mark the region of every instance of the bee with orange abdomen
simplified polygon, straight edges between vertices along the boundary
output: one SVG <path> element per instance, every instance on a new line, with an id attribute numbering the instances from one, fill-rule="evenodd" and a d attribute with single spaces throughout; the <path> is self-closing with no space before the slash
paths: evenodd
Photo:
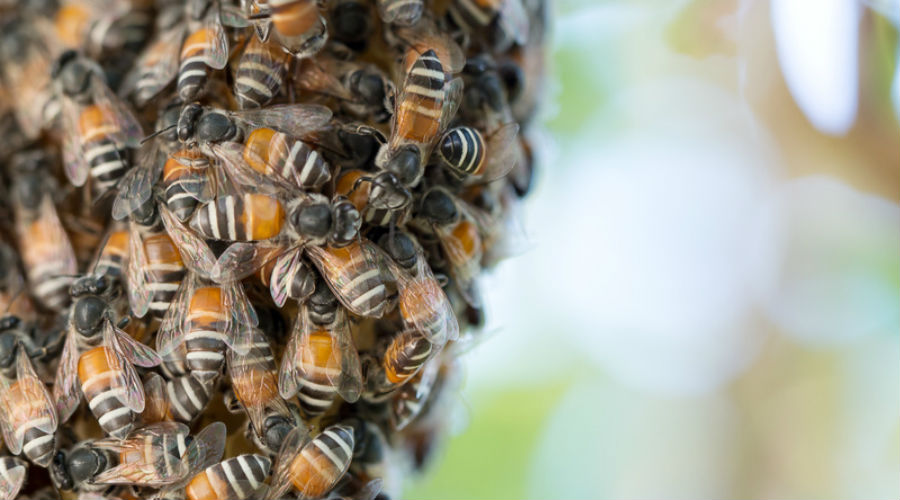
<path id="1" fill-rule="evenodd" d="M 269 128 L 259 128 L 252 131 L 247 138 L 244 145 L 243 156 L 248 165 L 256 171 L 266 176 L 290 181 L 298 187 L 307 190 L 317 190 L 331 179 L 331 167 L 317 151 L 305 142 Z"/>
<path id="2" fill-rule="evenodd" d="M 23 344 L 19 344 L 16 360 L 16 375 L 14 379 L 0 378 L 0 425 L 6 445 L 13 454 L 23 453 L 35 464 L 45 467 L 49 465 L 55 452 L 55 434 L 57 426 L 56 408 L 44 383 L 39 379 Z"/>
<path id="3" fill-rule="evenodd" d="M 240 283 L 234 282 L 222 285 L 207 282 L 191 272 L 182 284 L 157 333 L 157 347 L 163 356 L 169 355 L 183 343 L 185 350 L 185 366 L 190 373 L 202 381 L 214 380 L 220 373 L 225 362 L 225 349 L 237 349 L 244 353 L 248 349 L 253 327 L 258 322 Z"/>
<path id="4" fill-rule="evenodd" d="M 418 216 L 431 226 L 440 243 L 444 256 L 448 263 L 453 280 L 466 301 L 476 307 L 480 305 L 480 299 L 475 281 L 481 269 L 481 264 L 484 251 L 484 237 L 489 235 L 488 230 L 492 225 L 487 215 L 453 196 L 443 188 L 435 187 L 424 194 Z"/>
<path id="5" fill-rule="evenodd" d="M 134 366 L 150 367 L 158 365 L 161 360 L 156 352 L 133 339 L 112 322 L 117 318 L 116 307 L 118 291 L 106 276 L 88 276 L 76 280 L 70 291 L 75 301 L 70 310 L 65 343 L 57 370 L 53 391 L 59 421 L 66 422 L 77 408 L 83 394 L 89 403 L 89 407 L 104 431 L 114 437 L 124 437 L 133 427 L 136 417 L 144 410 L 144 396 L 143 387 Z"/>
<path id="6" fill-rule="evenodd" d="M 286 493 L 291 490 L 299 492 L 301 498 L 308 499 L 321 498 L 331 491 L 346 472 L 351 462 L 355 442 L 353 428 L 345 424 L 335 424 L 325 428 L 320 434 L 311 439 L 306 428 L 300 425 L 288 435 L 277 456 L 269 489 L 265 497 L 268 500 L 286 498 Z"/>
<path id="7" fill-rule="evenodd" d="M 12 18 L 0 26 L 2 33 L 0 37 L 0 78 L 9 93 L 9 103 L 22 132 L 27 139 L 36 139 L 42 131 L 55 121 L 60 111 L 59 102 L 53 94 L 49 69 L 56 54 L 51 37 L 46 36 L 40 25 L 20 19 Z"/>
<path id="8" fill-rule="evenodd" d="M 325 412 L 332 404 L 336 395 L 351 403 L 358 399 L 362 388 L 362 380 L 358 353 L 353 344 L 344 308 L 339 304 L 325 284 L 320 280 L 316 294 L 306 303 L 301 306 L 293 331 L 285 349 L 281 363 L 278 384 L 280 394 L 286 399 L 296 394 L 305 416 L 315 417 Z M 324 296 L 321 300 L 317 295 Z"/>
<path id="9" fill-rule="evenodd" d="M 62 107 L 64 143 L 63 150 L 65 173 L 73 185 L 82 186 L 90 176 L 92 192 L 95 197 L 101 196 L 114 186 L 129 168 L 128 149 L 137 147 L 143 135 L 140 125 L 127 107 L 109 88 L 104 81 L 102 70 L 94 63 L 73 51 L 69 51 L 60 56 L 54 64 L 52 75 L 57 95 L 61 97 Z"/>
<path id="10" fill-rule="evenodd" d="M 135 430 L 123 439 L 107 438 L 91 442 L 87 450 L 89 454 L 111 454 L 115 462 L 93 473 L 89 480 L 93 484 L 117 484 L 156 488 L 182 488 L 194 475 L 219 461 L 224 451 L 226 432 L 225 425 L 220 422 L 210 424 L 194 436 L 189 436 L 190 429 L 184 424 L 173 422 L 158 422 Z"/>
<path id="11" fill-rule="evenodd" d="M 10 499 L 17 498 L 20 490 L 24 484 L 27 476 L 28 463 L 21 459 L 9 456 L 0 457 L 0 497 Z"/>
<path id="12" fill-rule="evenodd" d="M 398 298 L 398 308 L 406 328 L 417 331 L 432 343 L 443 346 L 447 341 L 456 340 L 459 333 L 459 326 L 451 303 L 433 274 L 422 249 L 409 233 L 403 232 L 385 235 L 380 244 L 390 257 L 387 261 L 397 282 Z"/>
<path id="13" fill-rule="evenodd" d="M 250 37 L 237 63 L 234 86 L 234 93 L 241 108 L 259 108 L 269 103 L 280 91 L 285 83 L 292 58 L 289 54 L 282 49 L 277 42 L 271 40 L 264 42 L 257 37 Z"/>
<path id="14" fill-rule="evenodd" d="M 398 387 L 406 383 L 421 369 L 424 364 L 440 350 L 440 346 L 435 346 L 420 333 L 414 330 L 407 330 L 399 333 L 389 341 L 378 365 L 371 365 L 367 380 L 370 400 L 377 401 Z"/>
<path id="15" fill-rule="evenodd" d="M 255 454 L 243 454 L 226 460 L 209 467 L 192 478 L 186 487 L 185 492 L 187 500 L 242 500 L 254 497 L 265 486 L 264 482 L 268 476 L 271 465 L 269 458 Z"/>
<path id="16" fill-rule="evenodd" d="M 13 160 L 13 187 L 11 195 L 15 216 L 18 245 L 24 263 L 29 285 L 35 298 L 45 307 L 58 311 L 69 305 L 68 287 L 72 284 L 77 268 L 74 250 L 57 212 L 46 178 L 49 173 L 51 156 L 43 150 L 35 150 L 18 154 Z"/>
<path id="17" fill-rule="evenodd" d="M 124 280 L 129 253 L 130 245 L 130 232 L 124 228 L 114 228 L 108 232 L 101 246 L 91 270 L 91 274 L 98 275 L 104 275 L 120 281 Z"/>
<path id="18" fill-rule="evenodd" d="M 260 329 L 254 329 L 243 350 L 236 348 L 228 351 L 228 370 L 235 401 L 248 415 L 251 427 L 251 440 L 259 445 L 260 449 L 275 451 L 279 449 L 284 438 L 298 422 L 298 418 L 279 393 L 279 373 L 272 349 L 265 334 Z"/>
<path id="19" fill-rule="evenodd" d="M 208 175 L 210 164 L 209 158 L 198 152 L 187 148 L 174 152 L 166 161 L 163 170 L 162 184 L 165 188 L 164 199 L 168 208 L 178 219 L 183 221 L 193 214 L 200 201 L 207 198 L 210 187 L 210 181 Z"/>
<path id="20" fill-rule="evenodd" d="M 400 387 L 394 394 L 390 402 L 391 416 L 391 422 L 395 430 L 402 430 L 412 422 L 421 413 L 431 394 L 441 369 L 441 359 L 432 358 L 426 364 L 408 383 Z"/>
<path id="21" fill-rule="evenodd" d="M 264 24 L 260 31 L 267 32 L 269 25 L 275 29 L 268 33 L 286 50 L 298 58 L 308 57 L 319 51 L 325 44 L 328 34 L 324 18 L 320 15 L 316 0 L 255 0 L 247 3 L 252 12 L 249 17 Z"/>

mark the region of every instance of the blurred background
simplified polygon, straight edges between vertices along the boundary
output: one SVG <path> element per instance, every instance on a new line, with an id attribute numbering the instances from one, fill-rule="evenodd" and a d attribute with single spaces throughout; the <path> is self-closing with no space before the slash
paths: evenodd
<path id="1" fill-rule="evenodd" d="M 544 130 L 539 136 L 541 168 L 537 187 L 522 216 L 530 245 L 521 255 L 502 264 L 487 281 L 490 339 L 466 356 L 467 370 L 451 437 L 423 477 L 412 478 L 404 497 L 425 499 L 544 498 L 900 498 L 900 142 L 899 2 L 895 0 L 554 0 Z"/>

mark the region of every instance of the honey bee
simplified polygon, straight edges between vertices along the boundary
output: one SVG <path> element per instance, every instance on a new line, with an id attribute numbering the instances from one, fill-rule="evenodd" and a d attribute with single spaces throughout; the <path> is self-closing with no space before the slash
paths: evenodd
<path id="1" fill-rule="evenodd" d="M 80 448 L 80 453 L 73 452 L 68 458 L 72 479 L 80 478 L 96 485 L 127 485 L 156 488 L 181 488 L 197 473 L 218 462 L 223 454 L 226 434 L 225 425 L 220 422 L 210 424 L 194 436 L 189 435 L 190 430 L 186 425 L 174 422 L 158 422 L 135 430 L 123 439 L 107 438 L 94 441 Z"/>
<path id="2" fill-rule="evenodd" d="M 285 400 L 297 394 L 302 409 L 308 417 L 315 417 L 325 412 L 331 406 L 336 394 L 351 404 L 359 398 L 362 387 L 362 380 L 358 353 L 353 344 L 348 322 L 343 308 L 332 296 L 330 301 L 325 301 L 324 307 L 316 307 L 315 301 L 310 305 L 302 304 L 295 325 L 281 361 L 278 383 L 279 392 Z M 318 288 L 321 293 L 332 295 L 323 282 Z"/>
<path id="3" fill-rule="evenodd" d="M 489 182 L 505 176 L 515 167 L 518 156 L 515 148 L 518 144 L 518 123 L 508 123 L 490 134 L 486 143 L 482 134 L 475 128 L 467 126 L 454 127 L 446 132 L 439 141 L 437 148 L 438 156 L 444 166 L 457 177 L 482 182 Z"/>
<path id="4" fill-rule="evenodd" d="M 514 43 L 520 45 L 527 43 L 529 31 L 529 18 L 522 0 L 452 0 L 448 8 L 448 17 L 470 36 L 479 40 L 484 40 L 493 51 L 500 52 L 506 51 Z"/>
<path id="5" fill-rule="evenodd" d="M 244 454 L 226 460 L 208 467 L 192 478 L 186 487 L 185 492 L 187 500 L 242 500 L 254 497 L 265 487 L 264 481 L 268 477 L 271 465 L 271 461 L 265 456 L 254 454 Z"/>
<path id="6" fill-rule="evenodd" d="M 29 22 L 19 19 L 15 19 L 3 24 L 0 39 L 0 79 L 15 98 L 10 100 L 12 110 L 25 137 L 29 139 L 36 139 L 44 128 L 54 122 L 60 112 L 59 103 L 52 93 L 50 73 L 46 70 L 52 65 L 55 54 L 55 47 L 49 42 L 53 39 L 45 34 L 42 25 Z"/>
<path id="7" fill-rule="evenodd" d="M 145 409 L 142 415 L 142 420 L 146 423 L 175 420 L 180 422 L 189 423 L 202 414 L 210 401 L 216 385 L 216 379 L 203 380 L 189 373 L 184 375 L 177 376 L 167 381 L 157 374 L 151 374 L 144 384 L 146 401 Z"/>
<path id="8" fill-rule="evenodd" d="M 425 365 L 408 383 L 400 387 L 393 395 L 390 403 L 391 413 L 391 422 L 394 429 L 401 430 L 408 426 L 422 411 L 428 399 L 437 380 L 441 367 L 441 360 L 433 357 Z"/>
<path id="9" fill-rule="evenodd" d="M 43 306 L 59 312 L 69 304 L 68 287 L 72 284 L 77 268 L 74 250 L 67 234 L 61 223 L 46 180 L 49 170 L 50 157 L 44 150 L 36 150 L 18 154 L 13 161 L 14 182 L 12 194 L 19 248 L 24 262 L 29 284 L 34 296 Z"/>
<path id="10" fill-rule="evenodd" d="M 481 264 L 484 251 L 484 236 L 490 236 L 486 230 L 493 225 L 486 214 L 456 198 L 443 188 L 435 187 L 424 193 L 419 215 L 431 228 L 437 237 L 450 269 L 450 274 L 463 297 L 468 303 L 477 308 L 481 302 L 475 281 L 481 269 Z"/>
<path id="11" fill-rule="evenodd" d="M 61 98 L 62 108 L 64 141 L 63 150 L 65 172 L 72 185 L 81 186 L 91 177 L 92 191 L 95 197 L 102 196 L 114 186 L 130 166 L 127 149 L 137 147 L 143 134 L 140 126 L 125 104 L 109 89 L 103 80 L 103 71 L 92 62 L 80 56 L 75 51 L 68 51 L 58 58 L 51 73 L 57 94 Z"/>
<path id="12" fill-rule="evenodd" d="M 249 18 L 263 24 L 260 30 L 274 36 L 275 40 L 294 56 L 298 58 L 308 57 L 321 50 L 327 40 L 328 34 L 325 20 L 319 13 L 317 2 L 313 0 L 253 0 L 247 3 L 251 13 Z M 269 31 L 268 26 L 273 26 L 274 30 Z"/>
<path id="13" fill-rule="evenodd" d="M 367 380 L 369 391 L 367 397 L 370 401 L 379 401 L 398 387 L 406 383 L 439 351 L 441 347 L 436 347 L 421 334 L 413 330 L 407 330 L 401 332 L 392 338 L 385 349 L 379 365 L 371 364 Z"/>
<path id="14" fill-rule="evenodd" d="M 358 119 L 371 119 L 377 123 L 384 123 L 391 117 L 396 90 L 390 78 L 376 65 L 355 60 L 346 60 L 333 53 L 324 51 L 313 58 L 304 59 L 301 63 L 295 79 L 297 88 L 301 91 L 312 92 L 337 99 L 343 111 Z"/>
<path id="15" fill-rule="evenodd" d="M 243 109 L 262 107 L 270 102 L 278 93 L 284 85 L 292 58 L 275 42 L 271 41 L 263 42 L 257 37 L 250 37 L 237 64 L 234 87 L 234 93 L 239 105 Z"/>
<path id="16" fill-rule="evenodd" d="M 270 500 L 285 498 L 288 491 L 294 489 L 303 499 L 321 498 L 331 491 L 346 472 L 350 464 L 354 447 L 354 435 L 352 426 L 344 424 L 335 424 L 326 428 L 311 440 L 308 431 L 304 426 L 297 426 L 286 438 L 276 459 L 270 488 L 265 497 Z"/>
<path id="17" fill-rule="evenodd" d="M 7 499 L 17 498 L 18 494 L 26 479 L 28 466 L 27 462 L 19 458 L 8 456 L 0 457 L 0 497 Z"/>
<path id="18" fill-rule="evenodd" d="M 89 407 L 103 430 L 113 437 L 122 438 L 132 430 L 136 415 L 144 410 L 144 395 L 143 388 L 134 366 L 153 367 L 162 361 L 155 351 L 133 339 L 112 322 L 117 291 L 105 276 L 84 276 L 72 285 L 71 293 L 75 301 L 69 313 L 69 325 L 52 392 L 60 422 L 66 422 L 77 408 L 83 393 L 89 402 Z"/>
<path id="19" fill-rule="evenodd" d="M 177 93 L 184 100 L 198 99 L 204 93 L 210 69 L 221 70 L 227 65 L 229 53 L 229 46 L 225 27 L 243 28 L 248 25 L 242 14 L 233 5 L 209 0 L 198 0 L 184 3 L 174 3 L 161 15 L 156 37 L 139 57 L 131 71 L 124 79 L 123 90 L 125 94 L 133 94 L 137 105 L 143 106 L 164 89 L 177 76 Z"/>
<path id="20" fill-rule="evenodd" d="M 403 26 L 411 26 L 418 22 L 422 15 L 424 8 L 424 4 L 423 0 L 377 0 L 377 5 L 380 16 L 383 22 L 387 24 L 395 24 Z"/>
<path id="21" fill-rule="evenodd" d="M 279 380 L 278 369 L 271 347 L 264 333 L 258 329 L 254 329 L 245 347 L 243 355 L 236 349 L 228 352 L 228 371 L 236 403 L 247 412 L 252 429 L 251 439 L 260 445 L 262 449 L 275 451 L 279 449 L 284 438 L 298 422 L 288 405 L 280 396 L 278 388 Z"/>
<path id="22" fill-rule="evenodd" d="M 447 341 L 456 340 L 459 334 L 459 326 L 452 305 L 433 274 L 422 249 L 407 232 L 393 233 L 393 239 L 389 233 L 381 245 L 392 258 L 386 259 L 393 274 L 396 278 L 398 293 L 398 308 L 406 328 L 418 332 L 431 342 L 440 346 L 444 345 Z"/>
<path id="23" fill-rule="evenodd" d="M 35 464 L 45 467 L 49 465 L 55 452 L 55 434 L 57 426 L 57 419 L 55 406 L 46 387 L 37 375 L 23 343 L 18 345 L 15 367 L 15 379 L 0 377 L 0 425 L 7 448 L 14 454 L 23 453 Z"/>

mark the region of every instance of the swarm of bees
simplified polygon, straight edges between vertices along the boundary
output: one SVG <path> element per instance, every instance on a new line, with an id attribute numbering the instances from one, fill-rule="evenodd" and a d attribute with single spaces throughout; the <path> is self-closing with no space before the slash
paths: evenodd
<path id="1" fill-rule="evenodd" d="M 484 315 L 478 284 L 481 273 L 515 250 L 517 208 L 533 182 L 532 150 L 526 134 L 540 96 L 546 4 L 541 0 L 0 0 L 0 331 L 0 498 L 89 498 L 222 500 L 300 498 L 383 499 L 396 494 L 404 476 L 425 466 L 438 444 L 460 381 L 460 357 L 481 338 Z"/>

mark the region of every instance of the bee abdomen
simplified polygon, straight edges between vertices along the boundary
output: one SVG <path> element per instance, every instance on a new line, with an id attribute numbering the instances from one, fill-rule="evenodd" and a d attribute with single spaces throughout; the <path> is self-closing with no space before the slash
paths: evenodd
<path id="1" fill-rule="evenodd" d="M 438 151 L 443 160 L 454 170 L 461 174 L 468 175 L 477 174 L 483 164 L 485 148 L 483 138 L 477 130 L 466 126 L 455 128 L 447 132 L 441 141 Z"/>
<path id="2" fill-rule="evenodd" d="M 228 498 L 238 500 L 249 498 L 260 488 L 268 475 L 271 467 L 271 461 L 264 456 L 253 454 L 243 454 L 229 459 L 209 467 L 192 479 L 185 489 L 187 500 L 212 500 L 210 493 L 214 491 L 217 499 Z"/>
<path id="3" fill-rule="evenodd" d="M 249 193 L 242 196 L 222 196 L 200 208 L 191 219 L 190 227 L 206 238 L 229 241 L 256 241 L 268 239 L 280 233 L 284 217 L 284 210 L 279 201 L 275 198 L 260 194 Z"/>
<path id="4" fill-rule="evenodd" d="M 213 35 L 208 29 L 203 28 L 190 35 L 184 42 L 181 53 L 181 61 L 177 83 L 177 92 L 182 99 L 189 101 L 198 98 L 202 93 L 208 78 L 207 67 L 204 61 L 204 57 L 212 40 Z"/>
<path id="5" fill-rule="evenodd" d="M 40 425 L 44 425 L 49 422 L 41 421 L 46 419 L 35 419 L 25 423 L 23 427 L 28 430 L 24 430 L 23 451 L 28 458 L 33 462 L 38 465 L 46 467 L 52 460 L 55 450 L 55 435 L 51 433 L 47 433 L 36 427 Z M 15 432 L 22 432 L 21 428 Z"/>
<path id="6" fill-rule="evenodd" d="M 269 102 L 279 91 L 283 84 L 290 55 L 275 46 L 263 45 L 254 38 L 242 56 L 237 68 L 235 83 L 235 95 L 242 109 L 261 107 Z"/>
<path id="7" fill-rule="evenodd" d="M 201 414 L 208 404 L 215 384 L 215 380 L 202 381 L 191 375 L 186 375 L 167 382 L 166 389 L 168 398 L 170 402 L 170 411 L 173 417 L 177 420 L 188 423 Z"/>
<path id="8" fill-rule="evenodd" d="M 301 408 L 307 416 L 314 417 L 322 414 L 331 406 L 335 398 L 336 392 L 335 388 L 326 380 L 307 378 L 301 378 L 298 382 L 299 387 L 297 395 Z"/>
<path id="9" fill-rule="evenodd" d="M 406 382 L 425 363 L 432 353 L 432 344 L 417 331 L 405 331 L 397 336 L 388 347 L 385 353 L 383 366 L 386 378 L 392 384 L 400 384 Z"/>
<path id="10" fill-rule="evenodd" d="M 219 373 L 224 363 L 224 353 L 226 348 L 225 335 L 216 329 L 191 330 L 185 337 L 185 345 L 187 350 L 186 359 L 186 364 L 192 373 L 202 374 Z M 214 326 L 223 329 L 224 324 Z"/>
<path id="11" fill-rule="evenodd" d="M 65 264 L 58 261 L 45 261 L 37 264 L 32 268 L 28 269 L 29 280 L 32 284 L 32 290 L 36 298 L 49 309 L 60 311 L 70 303 L 68 291 L 75 278 L 65 274 Z"/>

